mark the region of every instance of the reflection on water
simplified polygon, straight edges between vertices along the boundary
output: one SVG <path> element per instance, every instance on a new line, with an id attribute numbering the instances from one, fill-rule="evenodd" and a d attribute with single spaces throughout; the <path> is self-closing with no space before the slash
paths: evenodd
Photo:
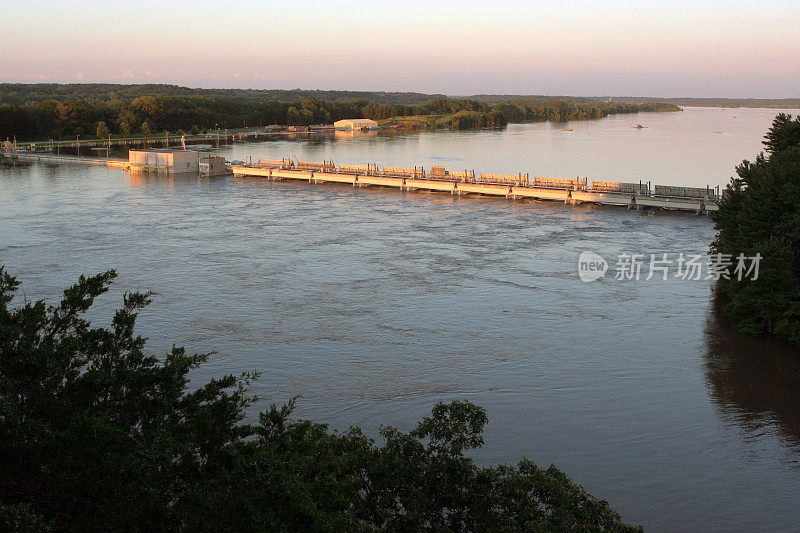
<path id="1" fill-rule="evenodd" d="M 757 438 L 772 426 L 777 430 L 787 446 L 800 453 L 800 351 L 780 342 L 749 338 L 736 333 L 713 311 L 709 316 L 706 333 L 708 351 L 705 358 L 706 376 L 710 394 L 725 422 L 742 428 L 745 438 Z M 800 459 L 796 456 L 790 456 L 790 462 L 800 466 Z"/>
<path id="2" fill-rule="evenodd" d="M 226 178 L 223 176 L 213 176 L 199 175 L 195 173 L 185 173 L 171 174 L 152 172 L 131 172 L 125 171 L 125 175 L 131 187 L 140 187 L 150 185 L 158 185 L 170 187 L 180 184 L 198 183 L 200 184 L 207 183 Z"/>

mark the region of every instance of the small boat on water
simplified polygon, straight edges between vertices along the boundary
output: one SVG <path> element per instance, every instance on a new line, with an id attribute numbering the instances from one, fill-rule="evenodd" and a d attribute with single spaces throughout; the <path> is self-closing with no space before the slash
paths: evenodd
<path id="1" fill-rule="evenodd" d="M 648 127 L 641 124 L 637 123 L 634 127 L 634 128 L 639 129 L 647 128 Z"/>
<path id="2" fill-rule="evenodd" d="M 564 128 L 563 131 L 573 131 L 573 128 Z"/>

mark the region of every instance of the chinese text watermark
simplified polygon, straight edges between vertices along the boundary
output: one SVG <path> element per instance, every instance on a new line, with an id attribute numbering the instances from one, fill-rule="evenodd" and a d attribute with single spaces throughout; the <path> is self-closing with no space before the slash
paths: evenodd
<path id="1" fill-rule="evenodd" d="M 742 253 L 737 255 L 720 253 L 709 254 L 673 253 L 630 254 L 624 253 L 617 255 L 613 270 L 609 268 L 609 263 L 600 255 L 591 251 L 584 251 L 580 256 L 578 262 L 578 273 L 581 280 L 585 282 L 593 281 L 605 276 L 607 271 L 612 270 L 615 279 L 626 281 L 630 280 L 634 281 L 655 279 L 666 280 L 671 278 L 685 280 L 712 280 L 716 281 L 720 279 L 757 280 L 762 257 L 759 253 L 749 256 Z"/>

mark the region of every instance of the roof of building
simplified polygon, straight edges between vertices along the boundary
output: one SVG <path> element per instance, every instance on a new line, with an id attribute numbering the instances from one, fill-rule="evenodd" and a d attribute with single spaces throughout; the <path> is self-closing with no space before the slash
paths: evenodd
<path id="1" fill-rule="evenodd" d="M 336 122 L 336 123 L 347 122 L 355 124 L 377 124 L 377 122 L 373 120 L 369 119 L 357 118 L 353 118 L 355 119 L 343 119 Z"/>
<path id="2" fill-rule="evenodd" d="M 162 148 L 156 149 L 132 149 L 128 151 L 135 152 L 140 152 L 161 153 L 192 152 L 197 152 L 193 150 L 174 149 Z"/>

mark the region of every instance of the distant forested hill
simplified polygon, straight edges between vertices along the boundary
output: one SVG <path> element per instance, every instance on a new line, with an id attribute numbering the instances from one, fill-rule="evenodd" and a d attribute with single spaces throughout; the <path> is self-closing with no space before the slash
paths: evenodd
<path id="1" fill-rule="evenodd" d="M 604 102 L 609 100 L 613 102 L 636 104 L 655 104 L 660 103 L 691 107 L 691 106 L 706 107 L 750 107 L 773 108 L 795 108 L 800 107 L 800 98 L 770 99 L 740 98 L 729 98 L 657 97 L 625 96 L 603 96 L 581 97 L 534 95 L 515 95 L 511 94 L 495 95 L 482 94 L 465 97 L 477 101 L 491 104 L 510 101 L 519 101 L 529 103 L 545 103 L 554 101 L 591 102 Z"/>
<path id="2" fill-rule="evenodd" d="M 211 89 L 193 88 L 163 84 L 109 84 L 105 83 L 45 84 L 23 84 L 1 83 L 0 88 L 0 103 L 16 104 L 37 103 L 50 100 L 61 101 L 77 101 L 95 104 L 117 101 L 128 103 L 141 96 L 156 97 L 178 97 L 197 96 L 212 97 L 234 102 L 276 101 L 283 102 L 292 102 L 313 98 L 329 102 L 340 102 L 364 99 L 379 104 L 416 105 L 447 97 L 440 94 L 426 94 L 409 92 L 355 91 L 315 90 L 294 89 L 290 90 L 268 89 Z"/>
<path id="3" fill-rule="evenodd" d="M 376 104 L 419 105 L 442 99 L 465 99 L 490 104 L 506 102 L 522 102 L 534 105 L 545 105 L 557 101 L 580 103 L 602 102 L 608 100 L 608 96 L 581 97 L 577 96 L 508 94 L 481 94 L 469 96 L 449 97 L 445 95 L 410 92 L 316 90 L 296 89 L 287 90 L 273 89 L 213 89 L 193 88 L 164 84 L 130 84 L 84 83 L 60 84 L 52 83 L 19 84 L 13 83 L 0 83 L 0 103 L 23 105 L 27 103 L 35 104 L 46 101 L 75 101 L 96 104 L 115 102 L 129 103 L 142 96 L 155 97 L 185 97 L 194 96 L 211 97 L 232 102 L 295 102 L 311 98 L 327 102 L 346 102 L 356 100 L 366 100 Z M 688 97 L 660 98 L 633 96 L 611 96 L 611 102 L 638 104 L 646 103 L 651 104 L 660 103 L 692 106 L 800 108 L 800 98 L 771 99 L 699 98 Z"/>
<path id="4" fill-rule="evenodd" d="M 479 95 L 464 96 L 463 98 L 490 104 L 513 101 L 516 102 L 522 102 L 541 105 L 556 101 L 566 101 L 578 103 L 585 103 L 603 101 L 608 99 L 608 97 L 584 97 L 559 95 L 561 96 L 539 95 L 507 94 L 477 94 Z M 649 102 L 654 99 L 645 99 L 643 98 L 639 101 L 645 101 Z"/>
<path id="5" fill-rule="evenodd" d="M 678 107 L 669 103 L 647 101 L 632 103 L 556 97 L 521 97 L 491 102 L 416 93 L 336 91 L 211 89 L 197 89 L 168 85 L 77 84 L 0 84 L 0 140 L 38 141 L 91 136 L 103 138 L 109 135 L 127 136 L 168 131 L 206 131 L 217 128 L 228 129 L 265 126 L 269 124 L 292 125 L 329 124 L 342 118 L 397 119 L 395 126 L 428 129 L 448 128 L 452 130 L 505 126 L 509 122 L 588 120 L 615 114 L 648 111 L 679 111 Z"/>
<path id="6" fill-rule="evenodd" d="M 800 98 L 770 99 L 762 99 L 748 98 L 744 99 L 728 98 L 701 98 L 681 97 L 683 98 L 655 99 L 641 99 L 641 101 L 668 101 L 678 105 L 687 106 L 714 107 L 744 107 L 767 108 L 796 108 L 800 107 Z M 632 102 L 637 99 L 629 98 Z"/>

